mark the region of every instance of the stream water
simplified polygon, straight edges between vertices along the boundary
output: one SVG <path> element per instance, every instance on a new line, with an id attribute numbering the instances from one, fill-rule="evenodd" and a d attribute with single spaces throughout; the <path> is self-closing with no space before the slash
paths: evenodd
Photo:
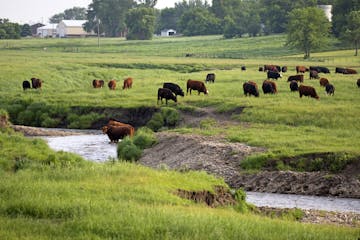
<path id="1" fill-rule="evenodd" d="M 257 206 L 264 206 L 280 208 L 292 208 L 311 209 L 342 212 L 351 212 L 360 213 L 360 199 L 339 198 L 331 197 L 306 196 L 302 195 L 277 194 L 269 193 L 247 192 L 247 201 Z M 107 135 L 103 135 L 99 131 L 92 134 L 80 135 L 49 137 L 41 137 L 47 141 L 49 146 L 53 149 L 59 151 L 59 150 L 76 153 L 89 160 L 97 162 L 104 162 L 112 158 L 117 158 L 117 144 L 110 144 Z"/>

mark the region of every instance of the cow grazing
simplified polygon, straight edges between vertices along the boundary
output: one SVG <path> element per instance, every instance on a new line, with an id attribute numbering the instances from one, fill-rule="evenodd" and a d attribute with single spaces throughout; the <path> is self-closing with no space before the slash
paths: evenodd
<path id="1" fill-rule="evenodd" d="M 353 69 L 347 68 L 346 68 L 343 74 L 357 74 L 357 71 Z"/>
<path id="2" fill-rule="evenodd" d="M 309 71 L 309 69 L 304 66 L 296 66 L 296 72 L 299 73 L 304 73 Z"/>
<path id="3" fill-rule="evenodd" d="M 282 78 L 282 75 L 280 73 L 272 71 L 268 71 L 267 74 L 267 79 L 273 79 L 277 80 L 278 78 Z"/>
<path id="4" fill-rule="evenodd" d="M 169 99 L 175 101 L 173 102 L 177 102 L 177 98 L 170 89 L 166 88 L 160 88 L 158 89 L 157 102 L 158 105 L 160 99 L 162 104 L 163 102 L 163 98 L 165 98 L 166 102 L 166 106 L 167 104 Z"/>
<path id="5" fill-rule="evenodd" d="M 293 80 L 295 81 L 291 81 L 289 87 L 290 85 L 290 90 L 293 91 L 298 91 L 298 85 L 297 81 Z"/>
<path id="6" fill-rule="evenodd" d="M 190 94 L 191 96 L 191 91 L 193 90 L 197 90 L 198 92 L 198 94 L 199 96 L 202 91 L 204 94 L 208 94 L 208 90 L 206 88 L 204 83 L 200 81 L 194 80 L 189 79 L 187 82 L 187 95 L 190 89 Z"/>
<path id="7" fill-rule="evenodd" d="M 167 82 L 163 84 L 163 88 L 166 88 L 171 90 L 175 95 L 176 96 L 180 95 L 180 96 L 184 97 L 184 93 L 182 89 L 181 90 L 180 86 L 174 83 Z"/>
<path id="8" fill-rule="evenodd" d="M 264 70 L 264 68 L 263 67 L 259 67 L 258 71 L 261 72 L 265 71 Z"/>
<path id="9" fill-rule="evenodd" d="M 286 71 L 287 73 L 287 66 L 283 66 L 281 69 L 281 71 L 285 73 Z"/>
<path id="10" fill-rule="evenodd" d="M 320 78 L 319 82 L 320 84 L 320 86 L 325 87 L 328 83 L 329 85 L 329 83 L 328 79 L 324 78 Z"/>
<path id="11" fill-rule="evenodd" d="M 244 71 L 246 71 L 246 66 L 241 66 L 241 70 Z"/>
<path id="12" fill-rule="evenodd" d="M 272 81 L 266 80 L 265 79 L 262 85 L 262 89 L 264 94 L 271 93 L 269 94 L 273 94 L 277 93 L 277 90 L 276 83 Z"/>
<path id="13" fill-rule="evenodd" d="M 319 97 L 316 92 L 315 88 L 314 88 L 310 86 L 300 85 L 298 89 L 300 98 L 302 98 L 303 94 L 305 96 L 309 96 L 313 98 L 319 99 Z"/>
<path id="14" fill-rule="evenodd" d="M 102 80 L 98 80 L 94 79 L 92 83 L 93 87 L 96 88 L 102 88 L 104 85 L 104 81 Z"/>
<path id="15" fill-rule="evenodd" d="M 339 73 L 344 74 L 346 70 L 345 68 L 336 67 L 335 69 L 335 73 Z"/>
<path id="16" fill-rule="evenodd" d="M 281 72 L 279 71 L 281 71 L 281 67 L 276 65 L 264 65 L 264 71 Z"/>
<path id="17" fill-rule="evenodd" d="M 312 79 L 319 79 L 319 76 L 317 71 L 313 70 L 311 70 L 309 74 L 311 80 Z"/>
<path id="18" fill-rule="evenodd" d="M 132 88 L 133 80 L 130 76 L 129 78 L 124 79 L 123 84 L 123 89 L 128 89 Z"/>
<path id="19" fill-rule="evenodd" d="M 327 94 L 330 95 L 334 95 L 335 89 L 335 88 L 332 84 L 328 83 L 327 85 L 326 83 L 325 89 Z"/>
<path id="20" fill-rule="evenodd" d="M 108 135 L 110 141 L 115 143 L 119 141 L 119 139 L 123 139 L 125 136 L 129 136 L 132 137 L 133 135 L 132 129 L 128 126 L 104 126 L 102 129 L 103 133 Z"/>
<path id="21" fill-rule="evenodd" d="M 115 90 L 116 88 L 116 81 L 115 80 L 111 80 L 108 82 L 108 86 L 110 90 Z"/>
<path id="22" fill-rule="evenodd" d="M 24 80 L 22 83 L 22 86 L 24 91 L 31 88 L 30 82 L 28 80 Z"/>
<path id="23" fill-rule="evenodd" d="M 215 74 L 213 73 L 208 73 L 206 77 L 206 81 L 204 82 L 208 83 L 206 82 L 210 82 L 214 83 L 215 79 Z"/>
<path id="24" fill-rule="evenodd" d="M 360 78 L 359 80 L 358 78 L 357 83 L 358 88 L 360 88 Z"/>
<path id="25" fill-rule="evenodd" d="M 37 89 L 39 88 L 40 90 L 42 86 L 42 81 L 40 79 L 36 78 L 31 78 L 31 80 L 32 88 Z"/>
<path id="26" fill-rule="evenodd" d="M 304 75 L 300 74 L 296 75 L 289 76 L 287 81 L 289 82 L 293 81 L 297 81 L 302 82 L 304 81 Z"/>
<path id="27" fill-rule="evenodd" d="M 256 83 L 252 81 L 247 81 L 249 82 L 245 82 L 243 85 L 244 94 L 245 96 L 250 95 L 248 96 L 254 95 L 255 97 L 259 97 L 259 93 L 258 88 Z"/>
<path id="28" fill-rule="evenodd" d="M 327 74 L 325 73 L 330 73 L 330 70 L 328 68 L 319 66 L 310 66 L 310 71 L 313 70 L 318 72 L 319 73 L 323 73 Z"/>

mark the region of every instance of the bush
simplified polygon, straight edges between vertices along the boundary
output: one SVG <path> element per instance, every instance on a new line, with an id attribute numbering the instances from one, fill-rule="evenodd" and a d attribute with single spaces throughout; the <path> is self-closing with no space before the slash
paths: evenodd
<path id="1" fill-rule="evenodd" d="M 91 127 L 92 123 L 103 117 L 102 115 L 95 113 L 91 113 L 84 115 L 70 114 L 67 119 L 69 123 L 68 126 L 70 128 L 84 129 L 89 128 Z"/>
<path id="2" fill-rule="evenodd" d="M 163 127 L 174 127 L 178 124 L 180 116 L 179 112 L 175 109 L 167 107 L 162 107 L 164 108 L 161 108 L 160 112 L 154 114 L 150 121 L 147 123 L 147 127 L 148 127 L 154 131 L 158 131 Z"/>
<path id="3" fill-rule="evenodd" d="M 142 151 L 139 147 L 134 144 L 132 140 L 128 137 L 126 137 L 118 144 L 117 151 L 118 158 L 123 160 L 130 161 L 135 161 L 139 159 L 141 157 Z"/>
<path id="4" fill-rule="evenodd" d="M 141 149 L 143 149 L 148 148 L 152 146 L 156 143 L 156 139 L 153 132 L 149 129 L 145 127 L 137 130 L 135 135 L 133 139 L 133 143 Z"/>

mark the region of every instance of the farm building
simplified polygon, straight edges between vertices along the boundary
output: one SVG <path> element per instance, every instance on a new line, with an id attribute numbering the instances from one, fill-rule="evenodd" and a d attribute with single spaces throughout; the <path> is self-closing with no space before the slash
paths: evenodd
<path id="1" fill-rule="evenodd" d="M 40 27 L 37 28 L 37 36 L 42 37 L 40 38 L 56 37 L 56 34 L 57 24 L 50 24 Z"/>
<path id="2" fill-rule="evenodd" d="M 61 38 L 70 37 L 84 37 L 90 35 L 90 34 L 86 32 L 83 28 L 83 24 L 87 21 L 85 20 L 63 20 L 58 24 L 57 29 L 57 36 Z"/>
<path id="3" fill-rule="evenodd" d="M 172 29 L 165 29 L 161 31 L 161 35 L 159 36 L 164 37 L 172 36 L 176 35 L 176 31 Z"/>
<path id="4" fill-rule="evenodd" d="M 34 24 L 30 26 L 32 35 L 34 37 L 38 36 L 37 31 L 38 28 L 41 27 L 45 26 L 45 25 L 41 23 L 38 23 Z"/>
<path id="5" fill-rule="evenodd" d="M 332 5 L 318 5 L 318 8 L 322 9 L 324 12 L 326 16 L 331 23 L 332 19 Z"/>

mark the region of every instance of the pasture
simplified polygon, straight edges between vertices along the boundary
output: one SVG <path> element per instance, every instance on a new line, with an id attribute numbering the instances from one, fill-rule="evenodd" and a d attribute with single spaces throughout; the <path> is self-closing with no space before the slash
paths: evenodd
<path id="1" fill-rule="evenodd" d="M 0 41 L 0 108 L 8 110 L 12 122 L 28 125 L 47 126 L 57 126 L 63 118 L 68 127 L 88 127 L 92 122 L 105 117 L 98 109 L 132 109 L 142 107 L 158 107 L 156 98 L 157 90 L 165 82 L 175 82 L 185 89 L 186 79 L 205 80 L 206 74 L 213 71 L 216 75 L 215 84 L 207 84 L 209 92 L 207 96 L 194 94 L 178 98 L 178 104 L 171 102 L 167 105 L 178 110 L 211 107 L 220 112 L 231 112 L 240 107 L 246 107 L 241 114 L 233 114 L 232 118 L 239 121 L 238 125 L 224 126 L 209 125 L 205 128 L 183 127 L 172 131 L 210 135 L 221 135 L 232 141 L 237 141 L 268 148 L 266 154 L 257 158 L 274 158 L 316 152 L 336 152 L 345 159 L 360 155 L 360 134 L 358 120 L 360 116 L 360 90 L 356 85 L 357 75 L 339 75 L 334 73 L 335 66 L 353 67 L 360 72 L 360 59 L 353 56 L 353 51 L 330 51 L 313 54 L 312 60 L 304 61 L 301 53 L 284 48 L 285 36 L 278 36 L 224 40 L 218 36 L 183 38 L 155 39 L 151 41 L 126 41 L 119 39 L 101 39 L 101 47 L 97 48 L 97 39 L 33 39 Z M 224 181 L 200 172 L 179 173 L 164 169 L 157 171 L 134 164 L 120 162 L 103 164 L 90 163 L 74 155 L 50 150 L 42 140 L 26 139 L 17 134 L 0 131 L 0 239 L 9 239 L 217 239 L 356 239 L 360 235 L 358 228 L 304 224 L 293 222 L 294 216 L 285 216 L 281 219 L 273 219 L 244 212 L 234 207 L 213 208 L 180 198 L 173 193 L 180 189 L 195 191 L 206 190 L 212 192 L 215 185 L 225 186 Z M 290 92 L 286 77 L 295 73 L 295 65 L 318 65 L 330 67 L 331 73 L 327 77 L 335 86 L 335 96 L 326 96 L 318 81 L 305 78 L 305 84 L 314 86 L 320 97 L 319 101 L 304 97 L 300 99 L 298 93 Z M 258 72 L 258 67 L 265 64 L 287 65 L 290 71 L 277 81 L 279 94 L 265 96 L 261 91 L 261 84 L 266 76 L 264 72 Z M 244 97 L 242 83 L 249 80 L 256 81 L 260 89 L 260 98 Z M 118 86 L 116 90 L 92 88 L 92 79 L 117 80 Z M 35 76 L 43 80 L 42 90 L 22 90 L 22 81 Z M 134 80 L 132 90 L 121 90 L 122 79 L 132 76 Z M 243 64 L 247 67 L 247 71 L 240 71 Z M 185 57 L 185 53 L 191 53 L 194 57 Z"/>

